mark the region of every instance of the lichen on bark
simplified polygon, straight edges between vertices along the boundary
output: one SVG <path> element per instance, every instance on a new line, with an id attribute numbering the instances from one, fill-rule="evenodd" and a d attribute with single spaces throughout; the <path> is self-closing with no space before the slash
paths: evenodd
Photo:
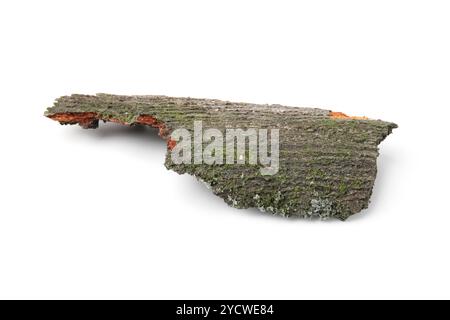
<path id="1" fill-rule="evenodd" d="M 394 123 L 360 117 L 348 117 L 342 113 L 322 109 L 289 107 L 278 105 L 260 105 L 207 99 L 177 98 L 162 96 L 124 96 L 104 94 L 90 95 L 75 95 L 59 97 L 44 115 L 63 124 L 79 124 L 84 128 L 97 128 L 99 120 L 116 122 L 126 125 L 147 125 L 159 128 L 159 135 L 169 143 L 164 166 L 180 174 L 187 173 L 195 176 L 206 184 L 212 191 L 233 207 L 240 208 L 254 207 L 264 211 L 285 216 L 316 217 L 324 219 L 333 217 L 343 220 L 368 206 L 377 171 L 378 144 L 398 126 Z M 279 171 L 274 175 L 262 175 L 258 165 L 202 164 L 175 164 L 170 157 L 170 150 L 175 144 L 169 137 L 175 129 L 182 128 L 192 131 L 194 121 L 202 121 L 204 128 L 216 128 L 223 132 L 230 128 L 256 128 L 279 129 Z"/>

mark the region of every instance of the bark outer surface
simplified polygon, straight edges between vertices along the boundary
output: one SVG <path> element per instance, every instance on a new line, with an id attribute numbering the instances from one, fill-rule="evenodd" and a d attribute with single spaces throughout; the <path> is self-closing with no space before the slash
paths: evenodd
<path id="1" fill-rule="evenodd" d="M 377 171 L 378 144 L 398 126 L 394 123 L 364 118 L 351 118 L 341 113 L 320 109 L 239 103 L 209 99 L 179 98 L 163 96 L 125 96 L 105 94 L 89 95 L 75 94 L 58 98 L 52 107 L 48 108 L 45 115 L 63 124 L 79 124 L 84 128 L 97 128 L 99 120 L 117 122 L 126 125 L 147 125 L 159 128 L 159 135 L 169 143 L 165 161 L 166 167 L 180 174 L 189 173 L 202 181 L 217 195 L 230 205 L 237 208 L 254 207 L 264 211 L 285 216 L 318 217 L 325 219 L 333 217 L 343 220 L 368 207 Z M 182 127 L 193 132 L 193 123 L 198 120 L 202 120 L 203 130 L 214 128 L 221 130 L 225 139 L 225 130 L 230 129 L 279 129 L 279 172 L 274 175 L 261 175 L 259 165 L 239 164 L 174 164 L 169 152 L 174 143 L 170 138 L 171 131 Z"/>

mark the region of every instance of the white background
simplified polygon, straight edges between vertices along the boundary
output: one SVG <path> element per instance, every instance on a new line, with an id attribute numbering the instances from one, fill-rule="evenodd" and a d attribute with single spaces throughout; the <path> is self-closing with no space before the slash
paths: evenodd
<path id="1" fill-rule="evenodd" d="M 0 1 L 1 160 L 0 178 L 0 298 L 267 298 L 450 298 L 450 236 L 448 131 L 450 120 L 450 9 L 448 1 L 229 1 L 14 1 Z M 344 222 L 293 220 L 262 214 L 257 211 L 232 209 L 191 176 L 181 176 L 164 168 L 165 143 L 152 130 L 105 125 L 94 131 L 61 125 L 42 116 L 57 96 L 74 93 L 94 94 L 98 92 L 122 94 L 159 94 L 223 99 L 237 101 L 319 107 L 396 122 L 400 127 L 381 144 L 377 178 L 370 208 Z"/>

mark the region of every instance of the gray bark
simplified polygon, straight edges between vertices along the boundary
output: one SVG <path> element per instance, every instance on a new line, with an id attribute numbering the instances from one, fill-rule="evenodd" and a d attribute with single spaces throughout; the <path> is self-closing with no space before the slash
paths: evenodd
<path id="1" fill-rule="evenodd" d="M 204 181 L 211 189 L 213 193 L 221 197 L 229 204 L 238 208 L 255 207 L 265 211 L 286 216 L 316 217 L 327 218 L 334 217 L 343 220 L 367 207 L 369 202 L 377 171 L 376 161 L 378 154 L 378 145 L 397 126 L 393 123 L 376 120 L 333 117 L 329 110 L 229 102 L 209 99 L 175 98 L 160 96 L 123 96 L 100 94 L 95 96 L 81 95 L 64 96 L 58 99 L 45 115 L 64 124 L 79 124 L 86 128 L 96 128 L 99 120 L 120 122 L 127 125 L 144 124 L 160 127 L 160 135 L 167 140 L 175 129 L 183 127 L 192 132 L 194 120 L 203 121 L 203 129 L 216 128 L 224 132 L 228 128 L 256 128 L 279 129 L 280 138 L 279 169 L 277 174 L 270 176 L 261 175 L 260 166 L 247 164 L 239 165 L 175 164 L 167 151 L 165 164 L 167 168 L 182 174 L 189 173 Z"/>

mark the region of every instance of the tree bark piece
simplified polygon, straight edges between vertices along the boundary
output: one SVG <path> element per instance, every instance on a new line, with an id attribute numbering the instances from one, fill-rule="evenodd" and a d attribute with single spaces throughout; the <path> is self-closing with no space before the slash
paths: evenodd
<path id="1" fill-rule="evenodd" d="M 243 208 L 255 207 L 265 211 L 286 216 L 319 217 L 323 219 L 333 217 L 343 220 L 367 207 L 377 172 L 376 159 L 378 155 L 378 144 L 398 126 L 393 123 L 359 117 L 349 117 L 342 113 L 313 108 L 286 107 L 279 105 L 259 105 L 247 103 L 239 103 L 209 99 L 177 98 L 162 96 L 124 96 L 104 94 L 90 95 L 77 94 L 58 98 L 53 107 L 47 109 L 45 115 L 63 124 L 79 124 L 84 128 L 97 128 L 99 120 L 116 122 L 126 125 L 147 125 L 159 128 L 159 135 L 167 141 L 168 147 L 165 163 L 166 167 L 181 174 L 189 173 L 207 184 L 213 192 L 234 207 Z M 258 165 L 240 165 L 174 164 L 169 153 L 176 143 L 169 137 L 176 128 L 192 129 L 195 120 L 201 120 L 204 128 L 216 128 L 224 132 L 228 128 L 255 128 L 280 129 L 279 172 L 273 176 L 261 175 Z"/>

